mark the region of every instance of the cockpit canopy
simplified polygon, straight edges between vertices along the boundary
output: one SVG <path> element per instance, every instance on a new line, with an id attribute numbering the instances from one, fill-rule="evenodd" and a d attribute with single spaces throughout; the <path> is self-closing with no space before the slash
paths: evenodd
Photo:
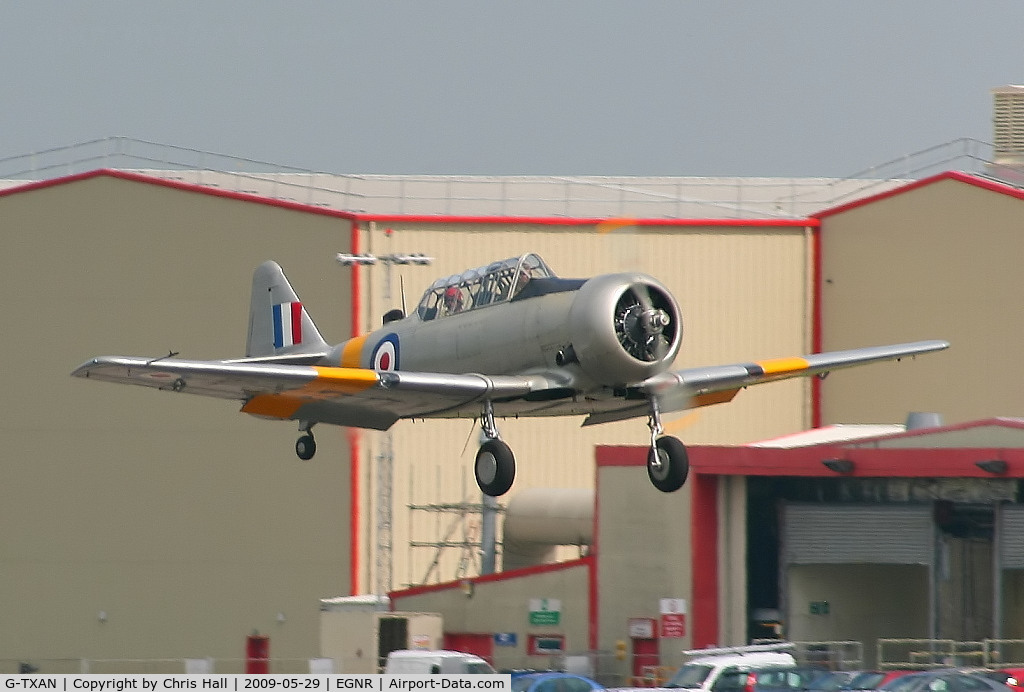
<path id="1" fill-rule="evenodd" d="M 461 312 L 509 301 L 515 298 L 532 279 L 543 278 L 554 278 L 554 274 L 537 254 L 531 253 L 491 263 L 485 266 L 473 269 L 435 281 L 422 297 L 416 310 L 421 320 L 428 321 Z"/>

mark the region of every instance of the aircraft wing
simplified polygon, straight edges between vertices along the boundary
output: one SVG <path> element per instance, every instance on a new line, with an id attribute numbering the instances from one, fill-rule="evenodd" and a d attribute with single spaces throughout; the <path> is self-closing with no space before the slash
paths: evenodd
<path id="1" fill-rule="evenodd" d="M 948 348 L 948 341 L 931 340 L 899 344 L 821 353 L 788 358 L 781 358 L 707 367 L 690 368 L 662 373 L 648 379 L 639 387 L 644 393 L 656 396 L 663 412 L 699 407 L 731 400 L 740 389 L 752 385 L 797 377 L 817 375 L 823 376 L 832 371 L 876 362 L 896 360 Z M 645 403 L 618 410 L 591 414 L 582 424 L 589 425 L 627 419 L 648 414 L 649 406 Z"/>
<path id="2" fill-rule="evenodd" d="M 72 376 L 240 401 L 244 412 L 264 417 L 310 421 L 385 430 L 401 418 L 442 417 L 483 399 L 513 399 L 548 386 L 545 378 L 402 372 L 380 372 L 364 369 L 253 362 L 201 361 L 168 358 L 148 359 L 135 357 L 108 356 L 91 359 L 72 372 Z M 465 417 L 479 416 L 479 405 L 473 405 L 474 414 Z"/>

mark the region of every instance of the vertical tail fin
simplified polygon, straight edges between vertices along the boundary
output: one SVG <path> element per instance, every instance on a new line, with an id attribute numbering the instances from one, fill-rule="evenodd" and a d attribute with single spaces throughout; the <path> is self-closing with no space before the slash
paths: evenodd
<path id="1" fill-rule="evenodd" d="M 295 355 L 327 352 L 329 348 L 278 264 L 268 260 L 254 270 L 252 287 L 246 355 L 250 358 L 284 355 Z"/>

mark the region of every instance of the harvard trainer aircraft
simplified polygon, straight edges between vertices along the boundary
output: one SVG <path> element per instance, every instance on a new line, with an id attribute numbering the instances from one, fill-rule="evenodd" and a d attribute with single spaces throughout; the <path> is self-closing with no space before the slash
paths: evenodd
<path id="1" fill-rule="evenodd" d="M 946 349 L 949 343 L 935 340 L 706 367 L 670 370 L 680 347 L 683 327 L 678 304 L 661 282 L 642 273 L 605 274 L 585 280 L 557 278 L 538 255 L 526 254 L 435 281 L 409 316 L 396 309 L 385 314 L 382 328 L 331 347 L 323 338 L 277 263 L 267 261 L 254 271 L 246 358 L 216 361 L 110 356 L 91 359 L 72 372 L 74 376 L 242 401 L 241 411 L 261 417 L 299 421 L 298 457 L 309 460 L 316 451 L 312 428 L 316 422 L 386 431 L 400 419 L 479 418 L 485 439 L 476 456 L 474 468 L 477 484 L 486 495 L 499 496 L 510 490 L 515 474 L 514 454 L 499 436 L 495 418 L 586 415 L 583 426 L 646 416 L 651 437 L 647 468 L 651 483 L 661 491 L 673 492 L 685 483 L 689 467 L 686 449 L 676 437 L 663 436 L 662 413 L 728 401 L 743 387 L 799 376 L 824 375 L 833 370 Z"/>

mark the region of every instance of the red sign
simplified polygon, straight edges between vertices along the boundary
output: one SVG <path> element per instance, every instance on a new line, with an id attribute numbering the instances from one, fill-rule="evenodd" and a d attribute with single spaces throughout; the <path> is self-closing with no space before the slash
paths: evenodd
<path id="1" fill-rule="evenodd" d="M 661 615 L 661 637 L 666 638 L 680 638 L 685 637 L 686 632 L 685 621 L 685 613 L 665 613 Z"/>

